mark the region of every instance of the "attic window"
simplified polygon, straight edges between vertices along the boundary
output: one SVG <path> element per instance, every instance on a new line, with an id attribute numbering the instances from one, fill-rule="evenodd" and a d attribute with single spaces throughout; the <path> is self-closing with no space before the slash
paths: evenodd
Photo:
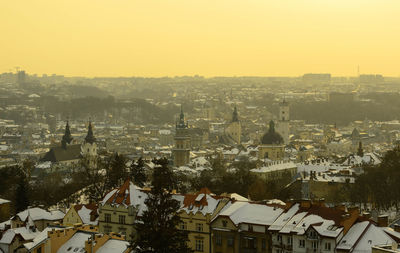
<path id="1" fill-rule="evenodd" d="M 71 247 L 70 247 L 66 250 L 69 251 L 73 248 Z"/>
<path id="2" fill-rule="evenodd" d="M 227 221 L 225 220 L 222 221 L 223 227 L 227 227 Z"/>

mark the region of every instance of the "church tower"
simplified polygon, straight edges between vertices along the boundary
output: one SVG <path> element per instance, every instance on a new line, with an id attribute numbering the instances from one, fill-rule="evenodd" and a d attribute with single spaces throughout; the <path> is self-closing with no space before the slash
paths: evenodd
<path id="1" fill-rule="evenodd" d="M 70 129 L 69 122 L 67 121 L 65 129 L 65 132 L 62 138 L 61 143 L 62 148 L 67 149 L 67 144 L 71 144 L 71 143 L 73 139 L 71 135 Z"/>
<path id="2" fill-rule="evenodd" d="M 184 115 L 182 107 L 181 106 L 181 111 L 179 119 L 176 123 L 176 133 L 174 138 L 175 142 L 175 146 L 173 150 L 174 166 L 179 167 L 188 164 L 190 161 L 191 140 L 190 136 L 188 132 L 188 125 L 189 124 L 185 123 Z"/>
<path id="3" fill-rule="evenodd" d="M 278 122 L 277 131 L 283 138 L 285 146 L 289 144 L 289 103 L 284 100 L 280 103 L 279 108 L 279 115 Z"/>
<path id="4" fill-rule="evenodd" d="M 240 144 L 241 142 L 241 124 L 239 120 L 237 108 L 235 105 L 232 117 L 232 120 L 228 125 L 225 130 L 225 134 L 226 134 L 235 141 L 236 144 Z"/>
<path id="5" fill-rule="evenodd" d="M 97 154 L 97 149 L 96 138 L 94 137 L 92 123 L 91 125 L 91 121 L 89 121 L 88 130 L 87 134 L 81 146 L 81 154 L 84 158 L 88 160 L 90 166 L 95 166 Z"/>

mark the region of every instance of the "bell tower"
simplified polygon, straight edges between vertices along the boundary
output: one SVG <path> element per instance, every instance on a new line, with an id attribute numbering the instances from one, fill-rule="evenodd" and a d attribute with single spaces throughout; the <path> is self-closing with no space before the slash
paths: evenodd
<path id="1" fill-rule="evenodd" d="M 284 98 L 283 100 L 279 105 L 279 115 L 278 122 L 277 131 L 283 138 L 285 146 L 289 144 L 289 124 L 290 120 L 289 115 L 289 104 Z"/>
<path id="2" fill-rule="evenodd" d="M 81 154 L 88 162 L 90 167 L 95 167 L 96 165 L 97 149 L 96 138 L 94 137 L 92 124 L 89 120 L 88 130 L 87 134 L 82 145 L 81 146 Z"/>
<path id="3" fill-rule="evenodd" d="M 175 146 L 173 150 L 173 152 L 174 166 L 179 167 L 188 164 L 190 161 L 191 140 L 190 136 L 188 132 L 188 125 L 185 121 L 184 115 L 182 107 L 181 106 L 181 111 L 179 119 L 176 123 L 176 133 L 174 138 L 175 142 Z"/>

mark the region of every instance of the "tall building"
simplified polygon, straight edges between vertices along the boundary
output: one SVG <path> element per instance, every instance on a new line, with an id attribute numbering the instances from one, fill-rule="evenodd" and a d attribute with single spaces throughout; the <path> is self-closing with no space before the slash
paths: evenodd
<path id="1" fill-rule="evenodd" d="M 96 163 L 97 151 L 96 139 L 94 136 L 91 121 L 89 121 L 88 130 L 88 132 L 81 146 L 81 154 L 88 162 L 90 166 L 95 167 Z"/>
<path id="2" fill-rule="evenodd" d="M 190 160 L 191 140 L 188 129 L 188 125 L 189 124 L 185 123 L 184 115 L 182 107 L 181 106 L 181 111 L 179 119 L 176 124 L 176 133 L 174 138 L 175 142 L 175 146 L 173 150 L 174 166 L 179 167 L 187 164 L 191 161 Z"/>
<path id="3" fill-rule="evenodd" d="M 283 137 L 284 143 L 286 145 L 290 144 L 289 143 L 289 105 L 287 101 L 284 100 L 280 103 L 279 108 L 279 116 L 277 128 L 277 132 Z"/>
<path id="4" fill-rule="evenodd" d="M 230 138 L 237 144 L 240 144 L 241 142 L 241 124 L 239 120 L 237 109 L 237 108 L 235 105 L 232 117 L 232 121 L 229 123 L 225 129 L 225 134 Z"/>

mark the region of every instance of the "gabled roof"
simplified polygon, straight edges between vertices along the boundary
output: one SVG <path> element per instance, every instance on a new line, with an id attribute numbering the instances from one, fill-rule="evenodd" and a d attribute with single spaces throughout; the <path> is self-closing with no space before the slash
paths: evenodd
<path id="1" fill-rule="evenodd" d="M 371 252 L 373 246 L 385 244 L 385 245 L 394 243 L 396 241 L 390 237 L 383 229 L 375 225 L 370 221 L 364 221 L 355 224 L 351 227 L 347 234 L 342 238 L 338 245 L 336 249 L 339 250 L 345 250 L 351 252 L 360 253 Z"/>
<path id="2" fill-rule="evenodd" d="M 145 193 L 142 189 L 135 185 L 129 180 L 126 180 L 122 186 L 113 190 L 108 193 L 100 203 L 103 205 L 108 204 L 117 206 L 122 205 L 126 206 L 126 207 L 130 206 L 134 206 L 139 208 L 139 216 L 145 208 L 144 202 L 147 197 L 147 193 Z"/>
<path id="3" fill-rule="evenodd" d="M 59 146 L 55 147 L 52 147 L 49 152 L 47 152 L 43 158 L 41 160 L 42 162 L 47 161 L 54 162 L 61 162 L 65 161 L 76 160 L 80 158 L 81 156 L 81 145 L 79 144 L 75 144 L 71 145 L 67 145 L 65 148 Z"/>
<path id="4" fill-rule="evenodd" d="M 194 213 L 201 212 L 203 215 L 210 214 L 214 213 L 221 199 L 225 198 L 221 196 L 217 196 L 211 193 L 211 191 L 207 188 L 202 188 L 200 191 L 195 194 L 187 194 L 184 196 L 183 205 L 181 209 L 182 210 L 188 213 Z"/>
<path id="5" fill-rule="evenodd" d="M 79 216 L 82 221 L 83 224 L 97 225 L 98 224 L 98 220 L 97 219 L 99 215 L 98 216 L 97 210 L 98 208 L 96 204 L 88 204 L 84 205 L 80 204 L 81 205 L 76 205 L 73 207 Z"/>

